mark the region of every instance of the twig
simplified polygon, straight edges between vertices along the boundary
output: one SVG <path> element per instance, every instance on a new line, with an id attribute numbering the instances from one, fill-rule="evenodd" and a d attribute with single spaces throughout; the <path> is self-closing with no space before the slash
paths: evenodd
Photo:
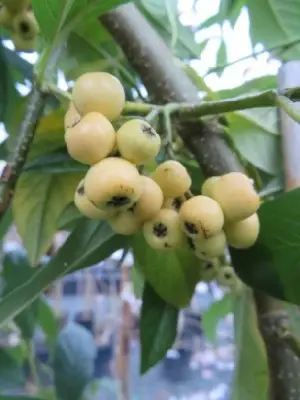
<path id="1" fill-rule="evenodd" d="M 274 46 L 268 49 L 263 49 L 259 51 L 255 52 L 252 53 L 246 56 L 240 58 L 231 62 L 225 64 L 219 65 L 208 70 L 208 71 L 205 75 L 205 77 L 213 73 L 221 71 L 229 67 L 246 60 L 252 58 L 254 58 L 265 53 L 271 53 L 277 50 L 281 53 L 289 49 L 300 42 L 300 38 L 297 38 L 293 40 L 279 45 Z"/>
<path id="2" fill-rule="evenodd" d="M 8 163 L 4 168 L 0 178 L 0 222 L 5 214 L 11 202 L 13 193 L 22 170 L 27 158 L 30 147 L 33 140 L 37 124 L 43 112 L 46 99 L 46 95 L 40 90 L 34 87 L 23 120 L 20 126 L 19 132 L 16 138 L 16 143 L 11 152 Z"/>
<path id="3" fill-rule="evenodd" d="M 142 115 L 148 115 L 155 107 L 159 112 L 164 110 L 164 108 L 168 108 L 169 113 L 175 116 L 190 117 L 202 117 L 208 115 L 214 115 L 241 110 L 262 107 L 274 107 L 278 105 L 278 97 L 282 96 L 292 101 L 300 100 L 300 87 L 286 89 L 281 93 L 274 89 L 267 90 L 252 94 L 244 95 L 228 99 L 213 101 L 202 101 L 198 103 L 170 103 L 165 106 L 151 104 L 128 102 L 126 104 L 123 113 L 126 114 L 136 113 Z"/>

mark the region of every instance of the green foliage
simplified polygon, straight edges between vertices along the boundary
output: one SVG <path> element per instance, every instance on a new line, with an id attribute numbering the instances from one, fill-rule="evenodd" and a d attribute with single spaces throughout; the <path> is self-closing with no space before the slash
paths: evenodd
<path id="1" fill-rule="evenodd" d="M 229 133 L 233 141 L 236 148 L 246 160 L 256 167 L 269 174 L 276 175 L 280 172 L 281 166 L 280 159 L 281 161 L 280 139 L 277 127 L 276 112 L 275 108 L 259 109 L 246 110 L 228 114 L 229 128 Z"/>
<path id="2" fill-rule="evenodd" d="M 206 338 L 210 341 L 215 344 L 217 337 L 217 326 L 221 319 L 231 312 L 233 312 L 233 306 L 234 298 L 231 293 L 226 293 L 222 299 L 214 301 L 210 307 L 204 312 L 201 318 L 201 325 L 204 331 Z"/>
<path id="3" fill-rule="evenodd" d="M 161 298 L 168 303 L 178 308 L 187 306 L 194 292 L 195 287 L 200 278 L 200 268 L 197 259 L 192 253 L 187 250 L 163 251 L 158 251 L 151 248 L 146 242 L 143 235 L 139 234 L 134 236 L 133 243 L 132 242 L 135 263 L 143 272 L 147 281 L 151 284 L 154 289 Z"/>
<path id="4" fill-rule="evenodd" d="M 35 327 L 39 324 L 49 340 L 54 340 L 58 332 L 58 324 L 52 309 L 42 297 L 41 297 L 36 300 L 15 318 L 16 323 L 20 329 L 24 339 L 31 339 L 34 333 Z M 27 281 L 31 279 L 37 271 L 31 267 L 31 266 L 24 250 L 18 249 L 6 253 L 2 259 L 3 269 L 1 277 L 4 279 L 4 289 L 1 295 L 4 297 Z"/>
<path id="5" fill-rule="evenodd" d="M 221 99 L 226 99 L 235 97 L 245 95 L 259 91 L 262 91 L 270 89 L 275 89 L 277 85 L 277 81 L 275 76 L 267 75 L 261 77 L 255 78 L 247 81 L 241 85 L 233 88 L 221 90 L 217 92 L 218 98 Z"/>
<path id="6" fill-rule="evenodd" d="M 38 302 L 37 318 L 37 322 L 46 336 L 48 342 L 53 342 L 56 338 L 58 334 L 59 330 L 59 322 L 53 310 L 49 304 L 48 304 L 47 300 L 42 297 L 41 296 Z"/>
<path id="7" fill-rule="evenodd" d="M 274 49 L 274 53 L 280 58 L 286 61 L 293 59 L 299 59 L 300 54 L 298 22 L 300 15 L 300 4 L 299 0 L 288 0 L 284 2 L 280 0 L 262 0 L 260 1 L 249 1 L 247 5 L 248 5 L 249 14 L 251 23 L 250 26 L 250 33 L 253 44 L 260 42 L 268 49 Z"/>
<path id="8" fill-rule="evenodd" d="M 73 199 L 76 187 L 84 174 L 60 174 L 53 175 L 36 172 L 29 172 L 23 173 L 18 182 L 13 201 L 13 209 L 14 221 L 21 236 L 28 253 L 28 257 L 30 262 L 33 266 L 37 265 L 41 257 L 47 250 L 52 242 L 53 236 L 58 228 L 57 224 L 60 216 L 65 208 Z"/>
<path id="9" fill-rule="evenodd" d="M 169 0 L 164 1 L 158 0 L 138 0 L 137 4 L 139 8 L 149 20 L 176 55 L 177 56 L 184 59 L 189 58 L 199 58 L 202 48 L 201 44 L 196 42 L 194 34 L 189 28 L 184 26 L 180 22 L 177 7 L 177 1 Z"/>
<path id="10" fill-rule="evenodd" d="M 173 306 L 167 303 L 158 296 L 149 283 L 146 283 L 144 287 L 142 309 L 141 313 L 140 328 L 141 356 L 141 364 L 140 369 L 142 374 L 146 373 L 149 369 L 159 362 L 165 355 L 167 351 L 171 348 L 176 337 L 179 310 Z"/>
<path id="11" fill-rule="evenodd" d="M 234 302 L 234 322 L 236 353 L 236 361 L 235 374 L 233 382 L 231 400 L 251 400 L 255 399 L 264 400 L 268 399 L 267 393 L 268 387 L 268 374 L 267 359 L 265 347 L 257 325 L 257 318 L 252 295 L 249 289 L 245 288 L 236 298 Z"/>
<path id="12" fill-rule="evenodd" d="M 87 23 L 89 18 L 95 18 L 112 8 L 127 2 L 126 0 L 113 0 L 109 2 L 99 2 L 95 0 L 68 0 L 62 4 L 59 0 L 48 0 L 45 4 L 40 2 L 37 0 L 32 0 L 33 9 L 43 35 L 46 39 L 51 40 L 55 39 L 59 34 L 72 31 L 83 20 L 80 18 L 84 16 L 84 23 Z"/>
<path id="13" fill-rule="evenodd" d="M 18 93 L 15 87 L 14 82 L 14 78 L 9 67 L 9 64 L 6 57 L 6 54 L 1 43 L 0 45 L 0 75 L 1 73 L 0 86 L 1 97 L 0 104 L 0 119 L 1 121 L 5 120 L 11 116 L 12 109 L 16 102 L 18 97 Z"/>
<path id="14" fill-rule="evenodd" d="M 2 276 L 5 282 L 5 287 L 2 296 L 6 296 L 7 295 L 24 282 L 32 278 L 35 272 L 31 267 L 24 251 L 20 250 L 15 250 L 5 254 L 3 260 L 3 267 Z M 29 306 L 15 318 L 15 321 L 21 330 L 24 339 L 29 339 L 33 337 L 36 322 L 38 306 L 38 299 Z"/>
<path id="15" fill-rule="evenodd" d="M 137 298 L 142 298 L 144 290 L 145 284 L 145 278 L 143 273 L 141 269 L 136 265 L 135 264 L 131 271 L 131 278 L 132 280 L 134 293 Z"/>
<path id="16" fill-rule="evenodd" d="M 13 389 L 21 388 L 25 382 L 25 378 L 22 366 L 19 361 L 15 357 L 13 353 L 9 349 L 1 348 L 0 351 L 0 393 L 8 390 Z"/>
<path id="17" fill-rule="evenodd" d="M 57 338 L 57 342 L 54 348 L 53 358 L 54 380 L 57 396 L 62 400 L 77 400 L 81 399 L 84 389 L 91 380 L 93 376 L 94 364 L 94 360 L 96 356 L 96 348 L 94 343 L 94 339 L 91 333 L 80 325 L 75 323 L 68 323 L 59 334 Z"/>
<path id="18" fill-rule="evenodd" d="M 33 277 L 29 279 L 12 291 L 0 301 L 0 328 L 9 320 L 20 314 L 24 309 L 34 302 L 42 291 L 46 289 L 51 283 L 66 273 L 95 264 L 108 257 L 117 250 L 126 246 L 129 238 L 114 233 L 109 227 L 107 223 L 99 223 L 95 221 L 83 220 L 76 228 L 68 238 L 65 244 L 59 250 L 46 266 L 36 272 Z"/>
<path id="19" fill-rule="evenodd" d="M 298 289 L 299 271 L 298 264 L 300 255 L 298 243 L 300 235 L 299 215 L 300 189 L 295 189 L 279 196 L 273 200 L 267 201 L 260 207 L 259 216 L 261 227 L 260 234 L 257 243 L 251 248 L 247 250 L 231 250 L 234 266 L 239 276 L 249 285 L 265 292 L 274 297 L 288 301 L 300 305 L 300 298 Z"/>
<path id="20" fill-rule="evenodd" d="M 0 395 L 0 400 L 43 400 L 43 398 L 41 397 L 35 397 L 23 395 Z"/>

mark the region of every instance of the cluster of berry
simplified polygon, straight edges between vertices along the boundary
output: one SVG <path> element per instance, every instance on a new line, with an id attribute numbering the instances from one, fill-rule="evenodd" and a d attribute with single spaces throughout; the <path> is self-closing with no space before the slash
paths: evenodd
<path id="1" fill-rule="evenodd" d="M 35 50 L 35 41 L 39 31 L 39 28 L 33 12 L 31 8 L 31 4 L 30 0 L 12 0 L 8 1 L 2 1 L 0 5 L 0 24 L 6 29 L 12 32 L 11 40 L 12 40 L 17 51 L 29 52 Z"/>
<path id="2" fill-rule="evenodd" d="M 85 73 L 76 80 L 68 110 L 65 116 L 65 140 L 68 152 L 73 159 L 90 166 L 84 178 L 78 185 L 74 199 L 75 204 L 81 213 L 92 219 L 106 220 L 114 231 L 123 235 L 131 235 L 141 230 L 148 245 L 157 250 L 169 250 L 184 247 L 191 250 L 202 261 L 213 261 L 224 254 L 227 243 L 236 248 L 244 248 L 251 247 L 257 239 L 259 232 L 259 220 L 256 213 L 261 202 L 250 180 L 245 174 L 234 172 L 220 176 L 207 178 L 202 187 L 201 195 L 193 196 L 190 192 L 192 180 L 186 168 L 177 160 L 168 160 L 162 163 L 148 176 L 139 171 L 139 167 L 147 165 L 155 159 L 161 149 L 161 138 L 149 123 L 142 119 L 132 118 L 115 130 L 113 123 L 121 114 L 125 104 L 125 94 L 123 86 L 117 78 L 105 72 Z"/>

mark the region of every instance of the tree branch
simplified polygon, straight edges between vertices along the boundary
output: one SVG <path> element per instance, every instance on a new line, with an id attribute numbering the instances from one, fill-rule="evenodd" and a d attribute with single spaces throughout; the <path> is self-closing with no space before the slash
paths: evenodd
<path id="1" fill-rule="evenodd" d="M 15 147 L 12 150 L 7 164 L 4 168 L 0 178 L 0 222 L 9 207 L 16 184 L 26 161 L 30 146 L 33 140 L 36 127 L 45 105 L 46 95 L 36 88 L 34 88 L 31 95 L 23 120 L 21 123 L 16 139 Z"/>
<path id="2" fill-rule="evenodd" d="M 284 108 L 289 107 L 291 102 L 300 100 L 300 87 L 296 87 L 285 90 L 281 93 L 274 89 L 267 90 L 255 93 L 222 100 L 212 101 L 200 101 L 200 98 L 197 103 L 190 103 L 186 102 L 180 103 L 171 103 L 163 107 L 170 107 L 170 114 L 176 116 L 189 118 L 192 117 L 202 117 L 208 115 L 214 115 L 241 110 L 262 107 L 275 107 L 279 105 Z M 153 104 L 143 103 L 127 102 L 123 112 L 124 114 L 137 113 L 141 115 L 147 115 L 152 109 L 157 108 L 159 109 L 161 106 Z M 294 112 L 293 114 L 293 118 L 299 121 L 300 115 Z M 285 98 L 285 102 L 281 100 Z"/>
<path id="3" fill-rule="evenodd" d="M 126 4 L 102 16 L 101 21 L 119 44 L 129 61 L 139 74 L 149 92 L 159 104 L 175 103 L 179 102 L 198 103 L 199 101 L 197 89 L 178 65 L 167 47 L 160 37 L 133 4 Z M 177 126 L 177 131 L 193 154 L 201 167 L 206 176 L 221 174 L 231 171 L 242 171 L 243 169 L 236 156 L 229 148 L 217 128 L 217 124 L 207 123 L 200 120 L 192 121 L 184 117 L 176 118 Z M 265 329 L 274 319 L 274 315 L 282 314 L 287 315 L 281 302 L 264 295 L 260 295 L 255 297 L 260 329 L 266 345 L 268 344 L 269 336 L 265 333 Z M 279 388 L 284 395 L 281 399 L 289 398 L 291 387 L 279 378 L 279 373 L 285 361 L 292 361 L 290 354 L 286 353 L 286 347 L 280 343 L 276 344 L 278 353 L 281 357 L 277 364 L 271 363 L 270 373 L 275 389 Z M 267 346 L 268 354 L 268 358 L 272 357 L 274 346 Z M 274 400 L 278 400 L 275 396 L 270 398 Z"/>

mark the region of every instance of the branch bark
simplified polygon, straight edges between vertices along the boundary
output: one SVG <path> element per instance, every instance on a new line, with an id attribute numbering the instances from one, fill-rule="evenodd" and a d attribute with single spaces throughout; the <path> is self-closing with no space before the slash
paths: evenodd
<path id="1" fill-rule="evenodd" d="M 102 16 L 101 21 L 118 43 L 129 61 L 139 74 L 149 92 L 158 104 L 164 104 L 172 102 L 178 102 L 199 103 L 199 98 L 197 89 L 178 65 L 167 47 L 160 37 L 133 4 L 126 4 Z M 178 132 L 187 146 L 191 150 L 206 176 L 225 173 L 231 171 L 239 171 L 243 170 L 236 156 L 228 147 L 218 129 L 213 123 L 205 123 L 201 120 L 193 121 L 183 118 L 177 118 Z M 290 399 L 291 382 L 285 382 L 280 375 L 287 361 L 293 363 L 293 354 L 286 351 L 286 346 L 281 342 L 269 341 L 270 337 L 268 330 L 277 329 L 277 325 L 281 323 L 282 316 L 287 319 L 287 315 L 281 302 L 260 293 L 255 293 L 255 297 L 259 326 L 266 345 L 269 360 L 273 360 L 276 353 L 275 362 L 270 362 L 270 369 L 271 381 L 274 386 L 275 390 L 270 392 L 270 399 L 277 400 L 276 393 L 277 389 L 282 395 L 281 399 Z M 295 388 L 295 380 L 292 387 Z"/>
<path id="2" fill-rule="evenodd" d="M 10 205 L 15 187 L 27 158 L 31 143 L 33 142 L 35 130 L 45 105 L 46 95 L 38 89 L 34 87 L 25 114 L 20 126 L 16 139 L 15 147 L 12 150 L 7 164 L 4 168 L 0 178 L 0 222 Z"/>

